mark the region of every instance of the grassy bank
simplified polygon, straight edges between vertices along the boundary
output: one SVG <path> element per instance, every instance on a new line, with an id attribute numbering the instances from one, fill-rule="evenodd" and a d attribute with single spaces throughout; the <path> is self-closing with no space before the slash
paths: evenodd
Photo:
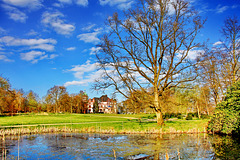
<path id="1" fill-rule="evenodd" d="M 165 126 L 157 126 L 156 122 L 152 119 L 148 119 L 148 117 L 154 117 L 151 115 L 142 114 L 134 115 L 127 115 L 105 114 L 52 114 L 48 115 L 44 114 L 41 115 L 37 114 L 32 114 L 28 115 L 21 115 L 10 117 L 0 117 L 0 134 L 27 134 L 59 132 L 76 132 L 99 133 L 118 133 L 122 134 L 141 133 L 155 134 L 159 133 L 163 134 L 168 133 L 192 133 L 205 132 L 205 130 L 208 120 L 180 120 L 176 119 L 165 121 Z"/>

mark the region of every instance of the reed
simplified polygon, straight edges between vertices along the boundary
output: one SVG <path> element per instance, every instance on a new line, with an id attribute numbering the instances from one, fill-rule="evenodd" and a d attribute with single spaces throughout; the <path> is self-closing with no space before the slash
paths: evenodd
<path id="1" fill-rule="evenodd" d="M 169 129 L 165 129 L 165 130 L 162 128 L 158 129 L 154 128 L 149 128 L 144 130 L 124 129 L 116 129 L 112 127 L 106 128 L 101 128 L 93 126 L 88 127 L 76 128 L 74 129 L 70 127 L 64 126 L 66 127 L 45 127 L 25 128 L 19 128 L 5 129 L 1 129 L 0 132 L 0 136 L 2 140 L 5 140 L 6 135 L 7 136 L 12 136 L 25 135 L 34 134 L 53 133 L 93 133 L 112 134 L 184 134 L 182 133 L 191 134 L 206 133 L 206 130 L 202 131 L 196 128 L 190 129 L 188 131 L 176 130 L 175 128 L 171 127 Z"/>

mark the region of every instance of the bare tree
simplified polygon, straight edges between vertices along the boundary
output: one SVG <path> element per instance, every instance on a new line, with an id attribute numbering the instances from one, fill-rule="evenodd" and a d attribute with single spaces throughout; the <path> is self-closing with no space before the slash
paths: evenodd
<path id="1" fill-rule="evenodd" d="M 132 100 L 146 103 L 155 110 L 157 117 L 157 121 L 159 125 L 164 124 L 162 114 L 162 105 L 160 102 L 166 91 L 181 84 L 195 80 L 196 76 L 195 71 L 196 60 L 191 56 L 198 51 L 200 44 L 195 42 L 196 37 L 203 26 L 204 22 L 198 14 L 190 5 L 186 0 L 142 0 L 138 5 L 133 8 L 126 11 L 121 19 L 117 13 L 108 18 L 107 25 L 109 32 L 102 37 L 100 45 L 101 49 L 97 55 L 99 67 L 103 72 L 102 77 L 95 82 L 94 89 L 98 90 L 105 89 L 109 87 L 113 87 L 126 98 L 132 98 Z M 143 100 L 136 96 L 132 96 L 138 91 L 149 96 Z"/>
<path id="2" fill-rule="evenodd" d="M 239 67 L 240 49 L 240 23 L 237 17 L 229 17 L 224 21 L 224 25 L 221 31 L 224 38 L 223 42 L 222 40 L 222 45 L 220 46 L 219 51 L 222 56 L 222 60 L 223 70 L 222 74 L 224 75 L 223 79 L 225 80 L 226 88 L 230 86 L 234 83 L 239 79 L 239 71 L 240 65 Z"/>
<path id="3" fill-rule="evenodd" d="M 60 102 L 61 97 L 65 94 L 66 94 L 66 88 L 63 86 L 55 86 L 51 88 L 50 88 L 47 93 L 46 100 L 47 101 L 52 103 L 55 104 L 55 113 L 60 112 L 61 110 L 60 106 L 61 107 L 59 100 Z"/>
<path id="4" fill-rule="evenodd" d="M 204 53 L 201 57 L 201 62 L 199 65 L 199 73 L 202 83 L 210 89 L 211 96 L 214 101 L 214 102 L 215 108 L 219 102 L 220 101 L 223 94 L 223 90 L 222 77 L 221 75 L 222 71 L 222 67 L 221 56 L 215 48 L 211 48 L 210 50 L 208 49 L 206 49 Z"/>

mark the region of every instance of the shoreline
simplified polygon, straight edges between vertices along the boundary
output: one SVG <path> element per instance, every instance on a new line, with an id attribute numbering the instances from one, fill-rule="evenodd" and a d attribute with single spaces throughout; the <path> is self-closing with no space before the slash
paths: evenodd
<path id="1" fill-rule="evenodd" d="M 187 131 L 185 131 L 175 130 L 174 128 L 170 128 L 170 132 L 162 131 L 162 129 L 147 129 L 139 131 L 135 130 L 119 130 L 119 131 L 112 129 L 100 129 L 100 130 L 94 127 L 89 127 L 78 129 L 73 129 L 69 127 L 57 128 L 59 127 L 37 127 L 35 128 L 24 128 L 4 129 L 0 129 L 0 139 L 5 140 L 5 137 L 8 136 L 15 136 L 30 135 L 39 134 L 58 133 L 87 133 L 106 134 L 127 134 L 125 135 L 134 134 L 156 134 L 154 135 L 161 134 L 159 135 L 168 134 L 193 134 L 208 133 L 206 130 L 202 131 L 201 131 L 198 129 L 194 128 Z"/>

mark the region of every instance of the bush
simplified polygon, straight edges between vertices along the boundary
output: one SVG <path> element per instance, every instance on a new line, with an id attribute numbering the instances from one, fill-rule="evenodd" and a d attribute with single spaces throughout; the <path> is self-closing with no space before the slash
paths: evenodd
<path id="1" fill-rule="evenodd" d="M 209 116 L 206 114 L 202 114 L 201 117 L 201 119 L 209 119 Z"/>
<path id="2" fill-rule="evenodd" d="M 165 119 L 169 119 L 170 117 L 170 113 L 165 113 L 163 117 Z"/>
<path id="3" fill-rule="evenodd" d="M 183 117 L 181 113 L 178 113 L 177 116 L 178 119 L 183 119 Z"/>
<path id="4" fill-rule="evenodd" d="M 168 112 L 164 114 L 163 117 L 165 119 L 175 118 L 182 119 L 182 117 L 181 113 L 168 113 Z"/>
<path id="5" fill-rule="evenodd" d="M 193 118 L 193 114 L 192 113 L 188 113 L 186 119 L 187 120 L 192 120 Z"/>
<path id="6" fill-rule="evenodd" d="M 229 88 L 226 95 L 224 99 L 217 107 L 213 116 L 209 122 L 208 125 L 207 130 L 210 132 L 222 134 L 239 134 L 240 132 L 240 85 L 240 81 L 239 81 Z"/>
<path id="7" fill-rule="evenodd" d="M 150 115 L 146 118 L 151 119 L 155 119 L 156 117 L 156 115 Z"/>
<path id="8" fill-rule="evenodd" d="M 198 118 L 198 112 L 194 112 L 196 113 L 192 113 L 192 116 Z"/>

